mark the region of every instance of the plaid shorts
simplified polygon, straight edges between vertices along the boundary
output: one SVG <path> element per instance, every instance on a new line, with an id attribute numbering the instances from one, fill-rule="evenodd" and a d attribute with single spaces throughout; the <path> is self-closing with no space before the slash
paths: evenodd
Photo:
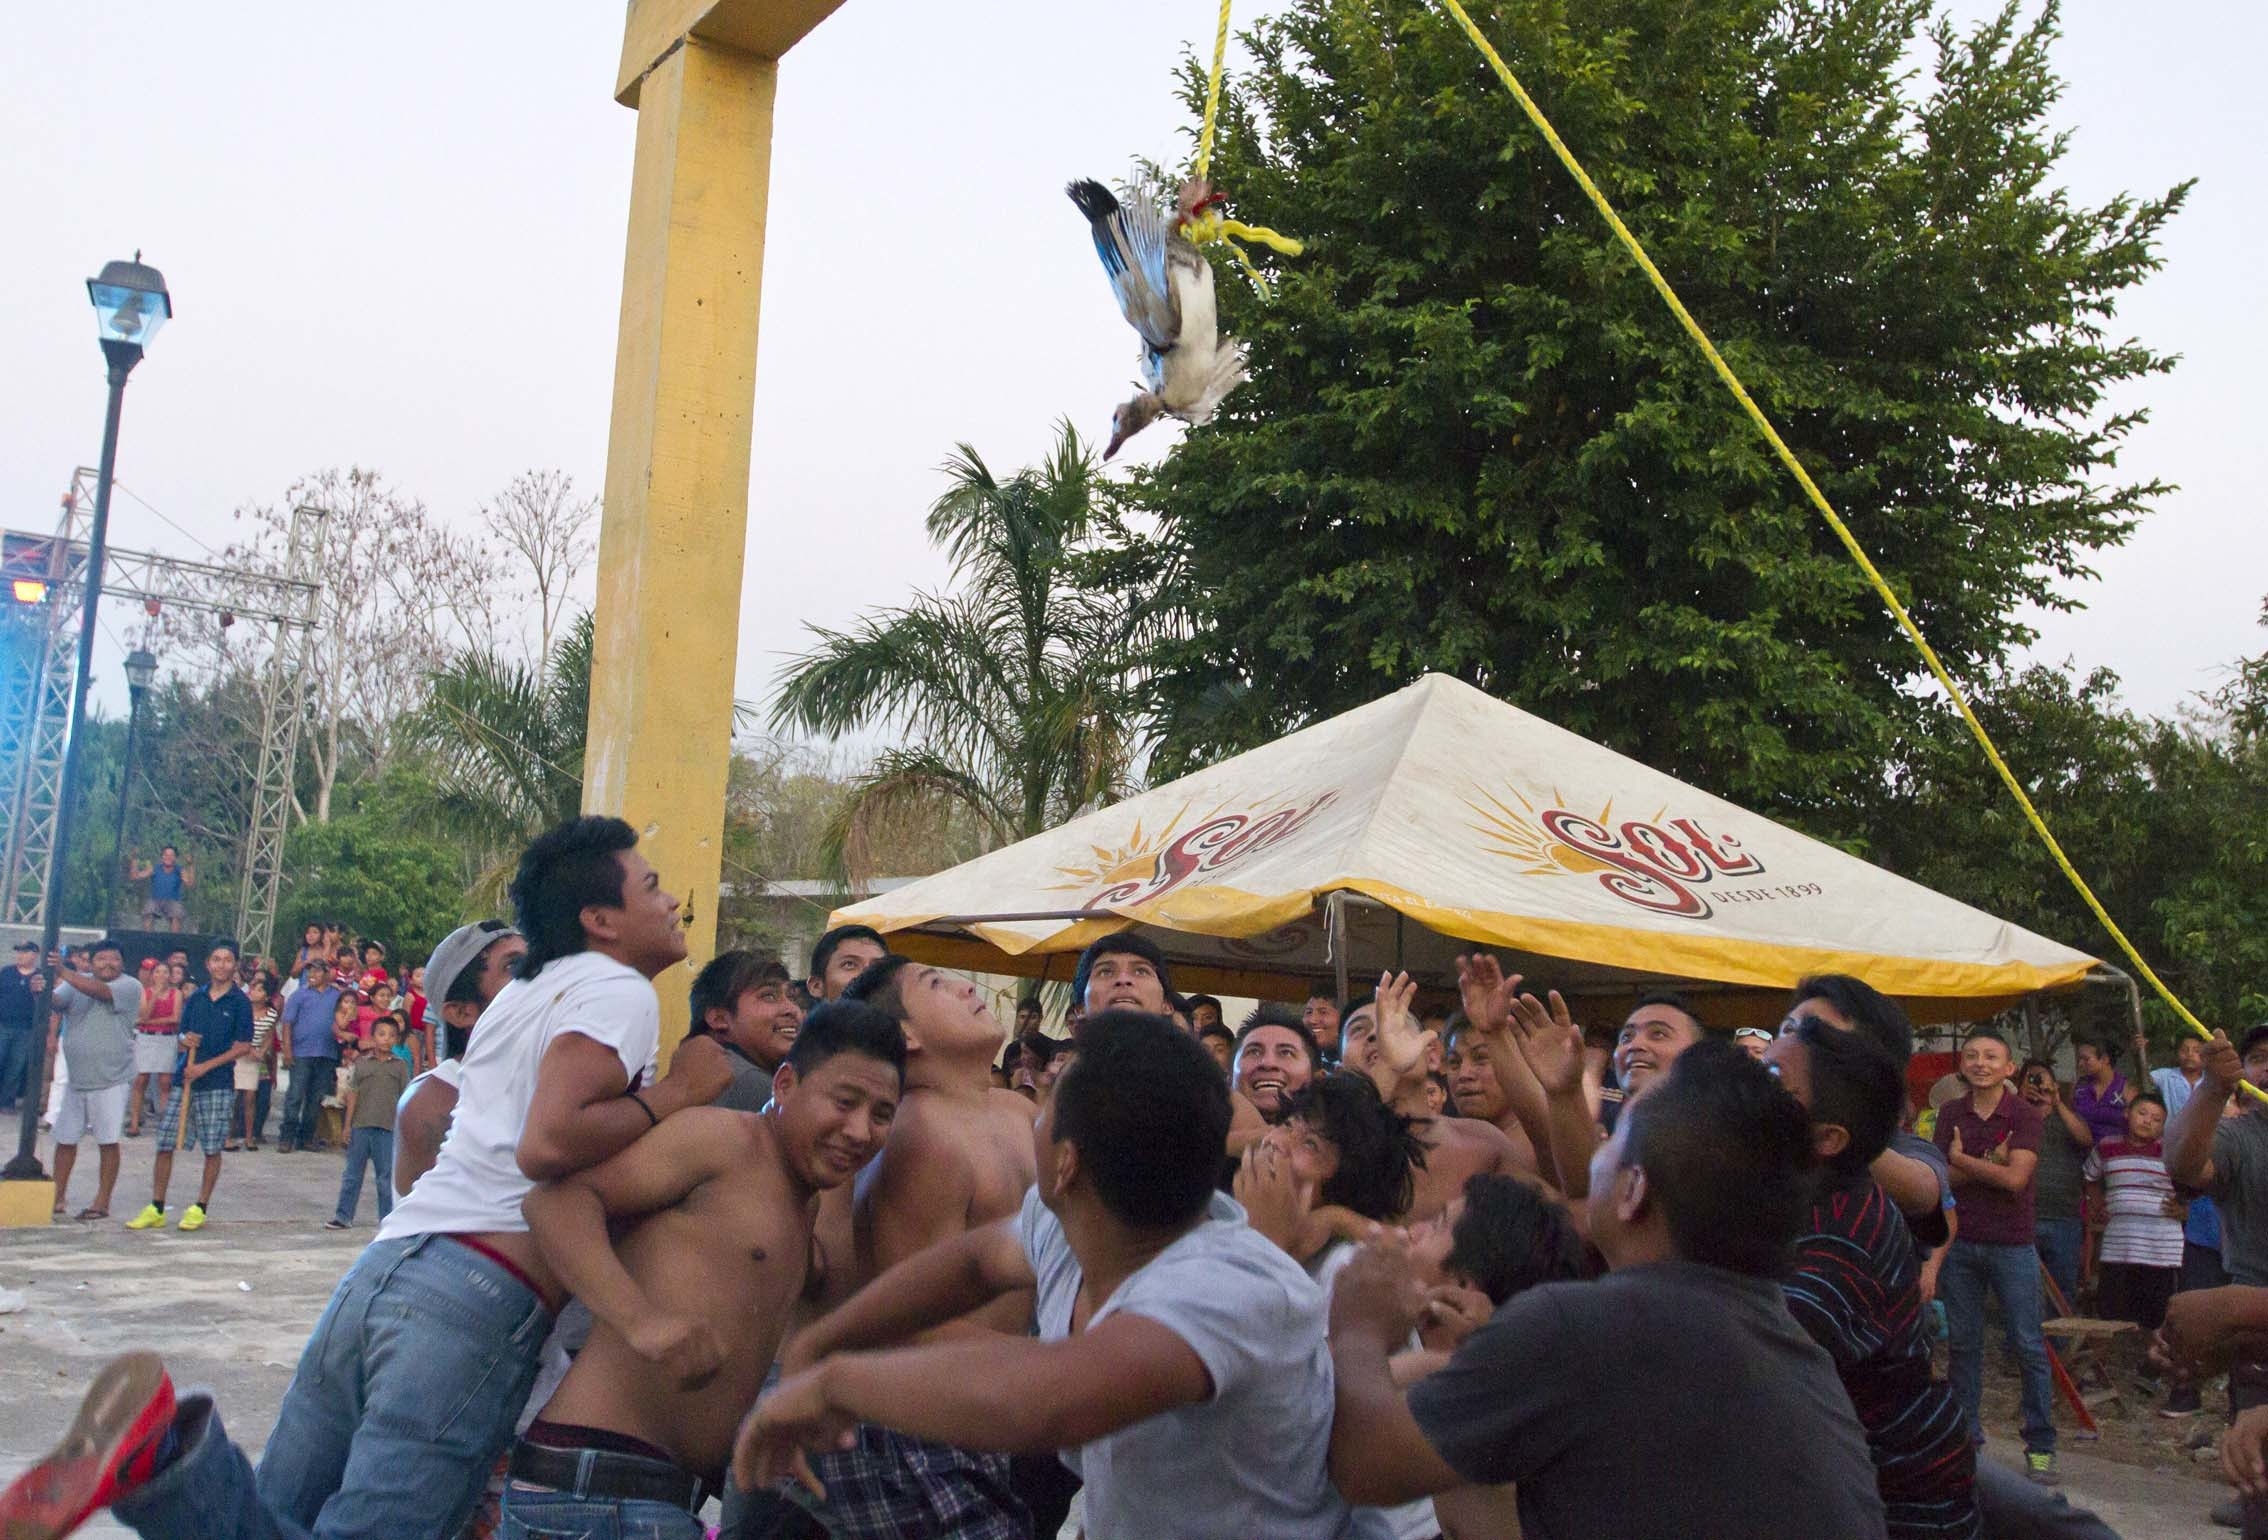
<path id="1" fill-rule="evenodd" d="M 1009 1457 L 1003 1454 L 976 1453 L 914 1439 L 886 1428 L 861 1424 L 852 1450 L 812 1454 L 809 1461 L 829 1494 L 822 1504 L 792 1480 L 775 1490 L 813 1514 L 836 1540 L 933 1540 L 944 1535 L 959 1540 L 1032 1540 L 1030 1514 L 1011 1488 Z"/>
<path id="2" fill-rule="evenodd" d="M 171 1150 L 180 1142 L 180 1120 L 183 1094 L 189 1095 L 190 1131 L 205 1155 L 218 1155 L 229 1136 L 235 1101 L 233 1086 L 228 1080 L 209 1074 L 193 1085 L 174 1087 L 154 1134 L 156 1149 Z"/>

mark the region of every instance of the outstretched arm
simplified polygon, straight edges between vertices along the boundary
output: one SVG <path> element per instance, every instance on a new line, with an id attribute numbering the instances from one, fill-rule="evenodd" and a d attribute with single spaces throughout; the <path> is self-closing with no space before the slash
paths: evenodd
<path id="1" fill-rule="evenodd" d="M 734 1477 L 748 1490 L 793 1473 L 820 1492 L 799 1455 L 805 1449 L 833 1447 L 852 1422 L 876 1423 L 916 1437 L 983 1451 L 1036 1452 L 1076 1447 L 1177 1407 L 1201 1403 L 1212 1394 L 1212 1380 L 1193 1347 L 1166 1325 L 1133 1313 L 1117 1313 L 1077 1336 L 1053 1342 L 1007 1337 L 941 1343 L 881 1353 L 841 1354 L 785 1382 L 757 1405 L 742 1427 L 734 1452 Z"/>
<path id="2" fill-rule="evenodd" d="M 1393 1376 L 1392 1354 L 1407 1338 L 1423 1311 L 1425 1295 L 1412 1270 L 1405 1250 L 1393 1244 L 1368 1245 L 1338 1276 L 1331 1299 L 1329 1343 L 1335 1370 L 1335 1410 L 1328 1453 L 1332 1482 L 1350 1502 L 1368 1506 L 1392 1505 L 1466 1484 L 1425 1437 Z"/>
<path id="3" fill-rule="evenodd" d="M 2163 1160 L 2174 1182 L 2203 1192 L 2211 1187 L 2216 1176 L 2212 1155 L 2214 1137 L 2224 1109 L 2242 1074 L 2241 1060 L 2225 1032 L 2215 1031 L 2206 1052 L 2203 1078 L 2166 1135 Z"/>
<path id="4" fill-rule="evenodd" d="M 1014 1220 L 1001 1220 L 932 1245 L 887 1270 L 836 1309 L 800 1333 L 783 1354 L 782 1368 L 792 1373 L 837 1352 L 878 1348 L 900 1343 L 922 1331 L 962 1317 L 1013 1290 L 1036 1288 L 1036 1279 L 1016 1235 Z"/>
<path id="5" fill-rule="evenodd" d="M 551 1043 L 539 1063 L 535 1090 L 517 1150 L 517 1162 L 523 1174 L 536 1181 L 553 1180 L 593 1166 L 631 1145 L 657 1123 L 676 1112 L 711 1102 L 730 1083 L 731 1071 L 720 1047 L 708 1038 L 688 1038 L 673 1052 L 669 1073 L 631 1099 L 629 1079 L 614 1048 L 570 1029 Z"/>

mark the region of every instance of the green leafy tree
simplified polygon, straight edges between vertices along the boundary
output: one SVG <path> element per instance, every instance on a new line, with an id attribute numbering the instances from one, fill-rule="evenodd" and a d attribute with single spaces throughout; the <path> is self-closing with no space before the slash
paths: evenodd
<path id="1" fill-rule="evenodd" d="M 284 854 L 288 885 L 280 906 L 277 949 L 284 951 L 309 923 L 337 923 L 354 935 L 382 940 L 404 964 L 420 960 L 469 912 L 464 856 L 444 842 L 420 833 L 417 811 L 430 795 L 410 771 L 396 770 L 377 781 L 341 787 L 329 821 L 303 823 L 290 833 Z"/>
<path id="2" fill-rule="evenodd" d="M 492 904 L 501 893 L 521 850 L 536 834 L 580 811 L 594 632 L 592 617 L 586 612 L 564 626 L 541 666 L 529 666 L 485 647 L 460 651 L 427 676 L 425 698 L 405 724 L 408 738 L 420 750 L 427 782 L 414 806 L 433 826 L 474 856 L 481 871 L 475 886 L 477 897 Z"/>
<path id="3" fill-rule="evenodd" d="M 1133 782 L 1140 712 L 1129 657 L 1139 609 L 1112 591 L 1078 582 L 1105 491 L 1092 452 L 1066 423 L 1045 462 L 1002 480 L 965 444 L 943 468 L 949 484 L 929 511 L 928 534 L 953 557 L 957 588 L 870 615 L 845 632 L 813 627 L 818 644 L 788 665 L 771 712 L 772 725 L 834 736 L 877 729 L 903 731 L 906 741 L 883 750 L 853 784 L 828 826 L 823 853 L 829 868 L 869 875 L 892 821 L 925 815 L 968 819 L 986 849 L 1028 835 L 1123 794 Z"/>
<path id="4" fill-rule="evenodd" d="M 1917 723 L 1916 660 L 1867 586 L 1467 40 L 1425 0 L 1295 0 L 1247 35 L 1257 66 L 1226 93 L 1215 173 L 1244 212 L 1309 240 L 1302 258 L 1269 261 L 1277 293 L 1268 303 L 1223 271 L 1224 323 L 1250 345 L 1253 381 L 1133 488 L 1157 532 L 1125 543 L 1109 579 L 1156 591 L 1175 621 L 1153 655 L 1164 769 L 1207 761 L 1441 670 L 1713 790 L 1847 837 L 1845 789 L 1870 782 Z M 2109 334 L 2117 298 L 2157 266 L 2156 239 L 2188 189 L 2084 207 L 2057 188 L 2053 4 L 2026 20 L 2014 5 L 1966 34 L 1930 21 L 1927 1 L 1497 0 L 1474 11 L 1888 575 L 1957 675 L 1986 672 L 2028 637 L 2022 606 L 2069 607 L 2059 584 L 2128 532 L 2161 487 L 2118 480 L 2115 451 L 2141 415 L 2106 407 L 2109 390 L 2170 367 L 2167 357 Z"/>

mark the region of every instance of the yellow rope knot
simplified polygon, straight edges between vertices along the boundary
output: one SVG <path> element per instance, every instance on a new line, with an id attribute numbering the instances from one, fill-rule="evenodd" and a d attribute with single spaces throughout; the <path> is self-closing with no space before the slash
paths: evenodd
<path id="1" fill-rule="evenodd" d="M 1251 225 L 1223 216 L 1216 208 L 1207 208 L 1197 219 L 1181 224 L 1180 233 L 1196 246 L 1223 245 L 1235 258 L 1264 299 L 1273 292 L 1241 242 L 1258 242 L 1286 256 L 1299 256 L 1305 248 L 1301 241 L 1264 226 Z M 1233 0 L 1222 0 L 1194 171 L 1196 180 L 1207 180 L 1215 137 Z"/>

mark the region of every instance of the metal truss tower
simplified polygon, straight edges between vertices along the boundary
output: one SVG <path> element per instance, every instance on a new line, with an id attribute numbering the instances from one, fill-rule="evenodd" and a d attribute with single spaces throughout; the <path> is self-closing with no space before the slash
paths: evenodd
<path id="1" fill-rule="evenodd" d="M 294 508 L 283 573 L 268 573 L 109 547 L 103 586 L 104 595 L 233 617 L 274 627 L 264 684 L 260 752 L 242 861 L 235 931 L 247 952 L 266 953 L 271 947 L 300 730 L 305 714 L 307 660 L 320 611 L 324 510 Z M 18 604 L 0 666 L 0 788 L 14 793 L 4 866 L 0 868 L 0 923 L 36 928 L 45 922 L 49 854 L 52 850 L 75 672 L 86 542 L 97 471 L 78 469 L 54 536 L 7 532 L 0 554 L 6 577 L 45 583 L 44 604 Z"/>

